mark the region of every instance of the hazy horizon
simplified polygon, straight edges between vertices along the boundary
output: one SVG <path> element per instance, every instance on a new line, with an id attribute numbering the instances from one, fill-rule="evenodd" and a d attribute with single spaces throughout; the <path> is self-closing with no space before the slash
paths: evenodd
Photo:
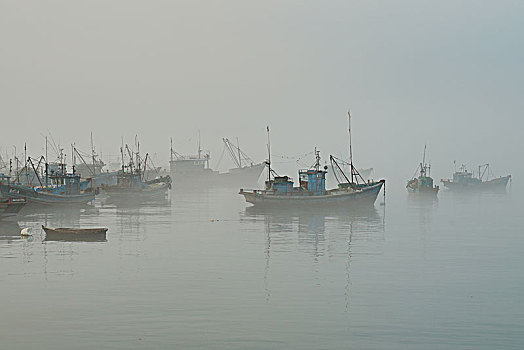
<path id="1" fill-rule="evenodd" d="M 272 153 L 287 156 L 309 153 L 318 146 L 325 161 L 331 153 L 347 159 L 347 109 L 351 109 L 355 163 L 362 168 L 373 167 L 379 177 L 407 178 L 421 160 L 424 143 L 436 178 L 451 176 L 454 160 L 474 170 L 478 164 L 491 163 L 494 175 L 521 174 L 524 169 L 518 160 L 524 132 L 518 113 L 523 109 L 522 92 L 524 50 L 521 45 L 524 27 L 520 18 L 524 4 L 516 2 L 481 3 L 470 1 L 380 3 L 351 1 L 307 2 L 296 1 L 259 3 L 238 1 L 221 2 L 57 1 L 1 2 L 0 7 L 1 117 L 9 132 L 3 132 L 0 153 L 22 152 L 25 142 L 31 155 L 42 155 L 46 143 L 42 135 L 50 134 L 68 152 L 71 142 L 88 151 L 92 131 L 98 153 L 118 155 L 122 137 L 131 145 L 138 134 L 142 151 L 155 155 L 159 165 L 167 166 L 171 136 L 175 150 L 184 154 L 197 152 L 197 135 L 200 130 L 203 150 L 210 150 L 214 168 L 222 151 L 222 137 L 239 138 L 241 147 L 257 162 L 266 159 L 266 125 L 271 127 Z M 283 164 L 281 171 L 295 177 L 297 164 Z M 226 154 L 220 169 L 228 169 Z"/>

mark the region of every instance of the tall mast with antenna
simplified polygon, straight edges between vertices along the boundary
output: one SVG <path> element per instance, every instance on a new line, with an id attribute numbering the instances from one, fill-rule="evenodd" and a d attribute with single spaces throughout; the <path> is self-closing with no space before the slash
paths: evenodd
<path id="1" fill-rule="evenodd" d="M 354 169 L 353 163 L 352 150 L 352 146 L 351 127 L 351 119 L 350 112 L 348 109 L 348 119 L 349 143 L 349 149 L 350 163 L 351 181 L 352 183 L 354 179 L 354 173 L 353 169 Z"/>
<path id="2" fill-rule="evenodd" d="M 270 142 L 270 130 L 268 125 L 267 127 L 267 134 L 268 142 L 267 146 L 268 150 L 268 184 L 270 183 L 271 177 L 271 159 Z"/>
<path id="3" fill-rule="evenodd" d="M 46 135 L 46 141 L 45 150 L 46 154 L 45 159 L 45 173 L 46 187 L 48 187 L 48 138 Z"/>
<path id="4" fill-rule="evenodd" d="M 124 155 L 123 148 L 124 146 L 123 141 L 123 137 L 122 135 L 121 142 L 121 147 L 120 149 L 121 153 L 122 165 L 122 174 L 123 176 L 125 170 Z"/>
<path id="5" fill-rule="evenodd" d="M 25 164 L 24 168 L 25 166 L 26 183 L 30 182 L 29 181 L 28 177 L 27 160 L 27 146 L 25 142 L 24 144 L 24 152 Z"/>
<path id="6" fill-rule="evenodd" d="M 315 146 L 314 154 L 315 152 L 315 163 L 314 167 L 317 172 L 320 170 L 320 150 L 319 152 Z"/>
<path id="7" fill-rule="evenodd" d="M 72 169 L 72 173 L 75 174 L 76 159 L 74 151 L 75 147 L 74 144 L 71 144 L 71 155 Z"/>

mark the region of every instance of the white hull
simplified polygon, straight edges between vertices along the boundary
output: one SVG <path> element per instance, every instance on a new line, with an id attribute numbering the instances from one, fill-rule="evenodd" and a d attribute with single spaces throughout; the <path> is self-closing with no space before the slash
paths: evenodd
<path id="1" fill-rule="evenodd" d="M 261 163 L 241 168 L 237 168 L 231 169 L 227 172 L 221 173 L 207 169 L 200 171 L 179 173 L 175 172 L 170 174 L 173 179 L 173 185 L 177 188 L 182 188 L 186 186 L 195 186 L 210 187 L 214 186 L 219 187 L 237 187 L 237 188 L 257 185 L 260 177 L 265 167 L 265 164 Z"/>

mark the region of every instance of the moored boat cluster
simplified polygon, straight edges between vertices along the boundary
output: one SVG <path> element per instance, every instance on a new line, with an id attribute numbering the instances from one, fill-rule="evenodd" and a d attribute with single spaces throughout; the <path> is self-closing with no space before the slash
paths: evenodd
<path id="1" fill-rule="evenodd" d="M 171 148 L 168 171 L 153 165 L 147 153 L 142 157 L 138 142 L 134 148 L 124 144 L 120 149 L 121 157 L 120 170 L 104 171 L 105 164 L 91 147 L 90 162 L 86 162 L 82 153 L 72 145 L 71 154 L 72 165 L 68 168 L 66 164 L 63 149 L 59 149 L 57 160 L 53 162 L 48 161 L 46 138 L 46 155 L 35 158 L 25 156 L 24 162 L 20 162 L 15 156 L 15 169 L 11 158 L 9 166 L 3 165 L 4 173 L 0 173 L 0 218 L 16 216 L 26 204 L 37 208 L 42 206 L 55 207 L 91 204 L 98 195 L 109 197 L 116 202 L 165 198 L 173 185 L 187 186 L 195 183 L 197 188 L 203 185 L 223 186 L 241 188 L 239 192 L 247 202 L 260 207 L 333 207 L 350 209 L 355 206 L 373 205 L 380 191 L 385 189 L 385 180 L 370 180 L 371 169 L 357 170 L 353 163 L 351 136 L 351 127 L 349 127 L 349 163 L 330 154 L 330 166 L 321 167 L 319 150 L 314 149 L 315 162 L 309 169 L 298 170 L 298 183 L 288 176 L 279 175 L 272 167 L 269 131 L 268 126 L 268 160 L 256 163 L 237 145 L 224 137 L 223 142 L 236 167 L 223 174 L 209 167 L 210 155 L 202 151 L 199 140 L 197 155 L 182 155 Z M 489 180 L 489 164 L 479 166 L 478 177 L 463 166 L 453 174 L 453 179 L 441 180 L 445 187 L 451 190 L 476 190 L 506 188 L 511 175 Z M 431 166 L 425 161 L 426 147 L 424 147 L 424 157 L 417 169 L 418 176 L 413 176 L 406 184 L 409 194 L 437 196 L 439 189 L 430 174 Z M 256 185 L 265 167 L 267 175 L 264 189 L 245 189 L 246 185 Z M 336 188 L 326 189 L 326 177 L 329 169 L 338 183 Z"/>

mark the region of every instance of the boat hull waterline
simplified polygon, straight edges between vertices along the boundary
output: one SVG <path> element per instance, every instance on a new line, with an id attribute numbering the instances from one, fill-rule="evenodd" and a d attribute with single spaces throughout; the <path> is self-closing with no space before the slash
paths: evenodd
<path id="1" fill-rule="evenodd" d="M 451 180 L 442 180 L 443 185 L 447 188 L 451 190 L 497 190 L 501 190 L 505 189 L 507 185 L 511 178 L 511 174 L 506 176 L 497 178 L 491 180 L 473 183 L 463 183 L 455 182 Z"/>
<path id="2" fill-rule="evenodd" d="M 358 205 L 372 205 L 375 201 L 385 182 L 380 182 L 376 184 L 356 191 L 352 190 L 335 190 L 327 191 L 325 195 L 317 195 L 313 196 L 303 195 L 269 195 L 262 191 L 248 191 L 240 190 L 239 194 L 243 195 L 246 201 L 257 206 L 279 206 L 290 207 L 303 206 L 307 207 L 312 206 L 332 206 L 336 207 Z"/>
<path id="3" fill-rule="evenodd" d="M 95 193 L 88 193 L 65 195 L 44 192 L 42 191 L 36 191 L 33 189 L 15 185 L 2 185 L 2 194 L 13 198 L 26 199 L 28 203 L 31 203 L 47 205 L 66 205 L 85 204 L 93 201 L 95 197 Z"/>

